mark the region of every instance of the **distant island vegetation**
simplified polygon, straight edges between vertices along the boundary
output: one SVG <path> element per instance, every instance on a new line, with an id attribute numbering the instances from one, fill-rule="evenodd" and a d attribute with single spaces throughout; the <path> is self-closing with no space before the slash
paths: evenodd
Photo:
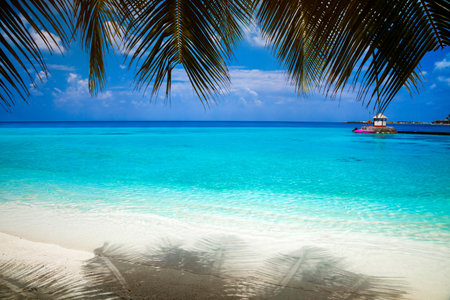
<path id="1" fill-rule="evenodd" d="M 450 114 L 443 120 L 437 120 L 430 122 L 409 121 L 398 121 L 392 122 L 394 121 L 387 122 L 387 124 L 405 124 L 424 125 L 450 125 Z M 344 123 L 351 123 L 366 124 L 370 124 L 374 122 L 371 120 L 367 120 L 369 121 L 348 121 Z"/>
<path id="2" fill-rule="evenodd" d="M 434 120 L 436 121 L 429 122 L 409 121 L 401 121 L 391 122 L 387 122 L 387 124 L 405 124 L 424 125 L 450 125 L 450 121 L 446 120 Z M 352 123 L 365 124 L 369 124 L 374 123 L 370 120 L 368 121 L 347 121 L 344 123 Z"/>

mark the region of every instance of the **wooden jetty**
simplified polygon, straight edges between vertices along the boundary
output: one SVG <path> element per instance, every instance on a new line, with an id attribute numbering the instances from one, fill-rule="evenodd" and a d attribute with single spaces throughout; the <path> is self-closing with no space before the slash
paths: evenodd
<path id="1" fill-rule="evenodd" d="M 431 135 L 449 135 L 450 137 L 450 132 L 431 132 L 415 131 L 398 131 L 398 133 L 407 134 L 414 134 Z"/>

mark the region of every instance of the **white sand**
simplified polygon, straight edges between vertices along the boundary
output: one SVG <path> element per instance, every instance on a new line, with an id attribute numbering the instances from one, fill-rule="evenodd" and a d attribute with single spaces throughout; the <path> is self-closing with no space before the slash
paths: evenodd
<path id="1" fill-rule="evenodd" d="M 69 249 L 56 245 L 30 241 L 19 237 L 3 233 L 0 232 L 0 262 L 16 262 L 22 264 L 33 266 L 44 265 L 52 268 L 56 268 L 72 275 L 81 275 L 81 268 L 84 262 L 94 256 L 92 252 Z"/>
<path id="2" fill-rule="evenodd" d="M 313 246 L 323 248 L 331 254 L 343 258 L 348 270 L 369 275 L 398 278 L 406 282 L 410 299 L 448 300 L 450 295 L 450 254 L 448 245 L 441 245 L 420 241 L 397 239 L 368 235 L 358 235 L 354 233 L 316 232 L 295 228 L 291 232 L 285 231 L 249 231 L 245 229 L 260 225 L 244 224 L 231 228 L 221 228 L 217 225 L 203 226 L 199 223 L 187 223 L 146 214 L 135 214 L 117 211 L 98 210 L 89 212 L 81 212 L 76 210 L 8 205 L 4 204 L 0 212 L 0 229 L 14 235 L 0 233 L 0 258 L 2 262 L 12 260 L 34 266 L 39 264 L 61 269 L 68 273 L 81 277 L 81 267 L 84 261 L 93 257 L 93 250 L 102 246 L 104 242 L 123 244 L 144 249 L 162 237 L 172 241 L 179 239 L 181 244 L 189 248 L 187 241 L 194 241 L 209 234 L 225 233 L 238 236 L 259 252 L 263 259 L 277 253 L 288 253 L 303 246 Z M 47 243 L 29 241 L 31 240 L 42 241 Z"/>

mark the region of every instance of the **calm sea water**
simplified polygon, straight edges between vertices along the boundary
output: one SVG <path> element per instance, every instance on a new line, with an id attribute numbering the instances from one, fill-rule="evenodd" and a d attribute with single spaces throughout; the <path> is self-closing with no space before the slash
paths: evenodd
<path id="1" fill-rule="evenodd" d="M 367 245 L 368 253 L 385 248 L 391 253 L 397 251 L 396 261 L 414 255 L 428 258 L 422 274 L 435 274 L 437 267 L 442 282 L 450 282 L 448 259 L 450 251 L 450 136 L 410 135 L 368 135 L 351 133 L 356 124 L 328 123 L 200 122 L 164 122 L 88 123 L 1 123 L 0 131 L 0 230 L 40 240 L 58 242 L 72 247 L 87 240 L 100 244 L 102 238 L 125 240 L 146 227 L 148 235 L 155 234 L 149 230 L 173 227 L 182 228 L 177 233 L 189 235 L 197 228 L 220 230 L 229 233 L 279 240 L 278 245 L 291 245 L 297 238 L 305 245 L 312 244 L 327 248 L 351 260 L 351 251 Z M 401 130 L 448 130 L 446 126 L 399 126 Z M 92 234 L 105 223 L 113 232 L 98 229 L 98 236 Z M 384 267 L 392 275 L 393 264 Z M 169 234 L 176 236 L 178 228 Z M 390 260 L 381 256 L 380 261 Z"/>

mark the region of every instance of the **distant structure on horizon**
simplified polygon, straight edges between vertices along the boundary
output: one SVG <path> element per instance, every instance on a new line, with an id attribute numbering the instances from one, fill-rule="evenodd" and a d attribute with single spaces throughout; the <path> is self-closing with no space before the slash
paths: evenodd
<path id="1" fill-rule="evenodd" d="M 395 128 L 393 127 L 388 127 L 386 126 L 387 122 L 387 117 L 380 113 L 379 113 L 373 117 L 373 124 L 371 127 L 370 125 L 366 126 L 362 126 L 360 130 L 354 130 L 354 132 L 361 133 L 359 132 L 367 133 L 371 133 L 392 134 L 396 134 L 397 132 Z M 371 124 L 370 120 L 366 123 Z"/>
<path id="2" fill-rule="evenodd" d="M 373 117 L 373 126 L 376 127 L 386 127 L 387 119 L 387 117 L 380 113 L 379 113 Z"/>
<path id="3" fill-rule="evenodd" d="M 436 120 L 431 123 L 433 124 L 446 125 L 450 125 L 450 113 L 446 118 L 445 120 Z"/>
<path id="4" fill-rule="evenodd" d="M 448 120 L 436 120 L 431 123 L 434 124 L 445 125 L 450 124 L 450 121 Z"/>

